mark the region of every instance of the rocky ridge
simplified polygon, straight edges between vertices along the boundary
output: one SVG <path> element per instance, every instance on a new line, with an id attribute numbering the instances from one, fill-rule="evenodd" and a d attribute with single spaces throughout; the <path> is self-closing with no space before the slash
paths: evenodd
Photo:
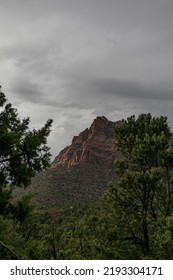
<path id="1" fill-rule="evenodd" d="M 103 116 L 101 117 L 97 117 L 94 121 L 89 129 L 86 129 L 77 136 L 74 136 L 71 145 L 62 150 L 59 154 L 55 159 L 51 167 L 56 168 L 59 166 L 63 166 L 68 168 L 73 167 L 77 165 L 89 163 L 94 164 L 105 164 L 109 167 L 112 163 L 114 159 L 117 152 L 115 147 L 113 127 L 114 123 Z"/>
<path id="2" fill-rule="evenodd" d="M 74 136 L 71 144 L 61 151 L 55 159 L 48 170 L 40 173 L 33 178 L 31 186 L 27 188 L 27 192 L 32 192 L 34 202 L 39 206 L 45 208 L 55 207 L 66 204 L 83 203 L 90 203 L 100 199 L 109 181 L 116 181 L 114 170 L 114 160 L 120 157 L 120 155 L 116 148 L 113 126 L 117 124 L 102 116 L 95 119 L 90 127 L 86 129 L 77 136 Z"/>

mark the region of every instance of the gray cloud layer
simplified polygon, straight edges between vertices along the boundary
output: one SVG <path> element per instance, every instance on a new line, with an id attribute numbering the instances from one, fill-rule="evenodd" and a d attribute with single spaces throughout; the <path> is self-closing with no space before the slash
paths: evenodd
<path id="1" fill-rule="evenodd" d="M 137 114 L 150 111 L 156 115 L 167 115 L 171 126 L 173 126 L 172 108 L 173 98 L 173 82 L 172 78 L 173 68 L 173 0 L 167 0 L 88 0 L 32 0 L 28 1 L 18 0 L 5 0 L 1 2 L 0 17 L 0 71 L 1 83 L 9 99 L 19 110 L 22 116 L 30 115 L 33 126 L 37 127 L 41 125 L 50 117 L 54 118 L 54 127 L 49 142 L 52 147 L 52 152 L 55 156 L 61 148 L 70 143 L 72 136 L 89 125 L 97 115 L 104 115 L 113 120 L 125 117 L 131 114 Z"/>

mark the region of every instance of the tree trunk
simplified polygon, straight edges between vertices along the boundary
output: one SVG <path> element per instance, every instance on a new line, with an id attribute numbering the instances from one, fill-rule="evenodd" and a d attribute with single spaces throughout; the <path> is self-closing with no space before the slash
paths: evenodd
<path id="1" fill-rule="evenodd" d="M 145 219 L 143 222 L 143 249 L 144 255 L 149 257 L 149 253 L 150 249 L 149 242 L 148 225 L 146 221 Z"/>

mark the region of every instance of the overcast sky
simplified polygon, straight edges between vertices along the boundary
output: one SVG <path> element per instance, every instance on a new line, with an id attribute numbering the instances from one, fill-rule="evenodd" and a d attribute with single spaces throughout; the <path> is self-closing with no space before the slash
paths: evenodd
<path id="1" fill-rule="evenodd" d="M 173 129 L 173 0 L 167 0 L 24 0 L 1 0 L 0 7 L 0 83 L 8 99 L 19 111 L 22 117 L 30 116 L 32 127 L 38 128 L 44 124 L 48 118 L 53 118 L 54 122 L 49 142 L 54 157 L 60 150 L 71 143 L 71 138 L 90 125 L 95 117 L 103 115 L 113 121 L 128 117 L 133 114 L 146 113 L 150 112 L 157 116 L 161 115 L 168 116 L 169 124 Z"/>

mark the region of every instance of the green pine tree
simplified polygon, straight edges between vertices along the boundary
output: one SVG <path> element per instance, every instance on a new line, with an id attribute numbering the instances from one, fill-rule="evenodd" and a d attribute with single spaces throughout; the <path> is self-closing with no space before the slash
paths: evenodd
<path id="1" fill-rule="evenodd" d="M 0 239 L 0 246 L 1 251 L 0 258 L 3 258 L 7 259 L 11 257 L 18 258 L 18 255 L 15 255 L 14 245 L 11 238 L 17 236 L 14 240 L 17 240 L 18 236 L 17 229 L 17 225 L 15 227 L 12 219 L 9 219 L 9 214 L 12 213 L 13 218 L 18 218 L 21 224 L 24 222 L 27 216 L 31 212 L 31 208 L 28 198 L 24 198 L 16 207 L 12 206 L 10 202 L 12 191 L 16 186 L 21 187 L 27 187 L 30 183 L 33 176 L 38 172 L 46 168 L 50 161 L 50 149 L 47 145 L 47 137 L 50 135 L 52 120 L 48 120 L 44 126 L 36 131 L 36 129 L 30 130 L 29 127 L 30 120 L 27 118 L 21 120 L 16 109 L 9 103 L 8 104 L 4 93 L 2 92 L 0 86 L 0 213 L 1 223 L 7 230 L 1 232 Z M 15 231 L 12 234 L 12 230 L 8 230 L 10 227 Z M 17 251 L 19 251 L 20 246 L 16 246 Z M 19 239 L 22 240 L 22 236 L 19 236 Z"/>
<path id="2" fill-rule="evenodd" d="M 172 179 L 173 157 L 173 144 L 170 130 L 168 126 L 166 117 L 152 117 L 151 114 L 142 114 L 136 119 L 134 115 L 123 121 L 119 125 L 115 127 L 115 133 L 116 143 L 122 154 L 122 159 L 115 162 L 115 170 L 119 178 L 118 184 L 110 187 L 109 192 L 109 199 L 116 210 L 117 220 L 121 226 L 121 244 L 127 243 L 136 245 L 136 248 L 141 250 L 141 257 L 150 257 L 152 249 L 152 239 L 151 237 L 154 233 L 154 226 L 160 217 L 169 215 L 172 211 Z"/>

